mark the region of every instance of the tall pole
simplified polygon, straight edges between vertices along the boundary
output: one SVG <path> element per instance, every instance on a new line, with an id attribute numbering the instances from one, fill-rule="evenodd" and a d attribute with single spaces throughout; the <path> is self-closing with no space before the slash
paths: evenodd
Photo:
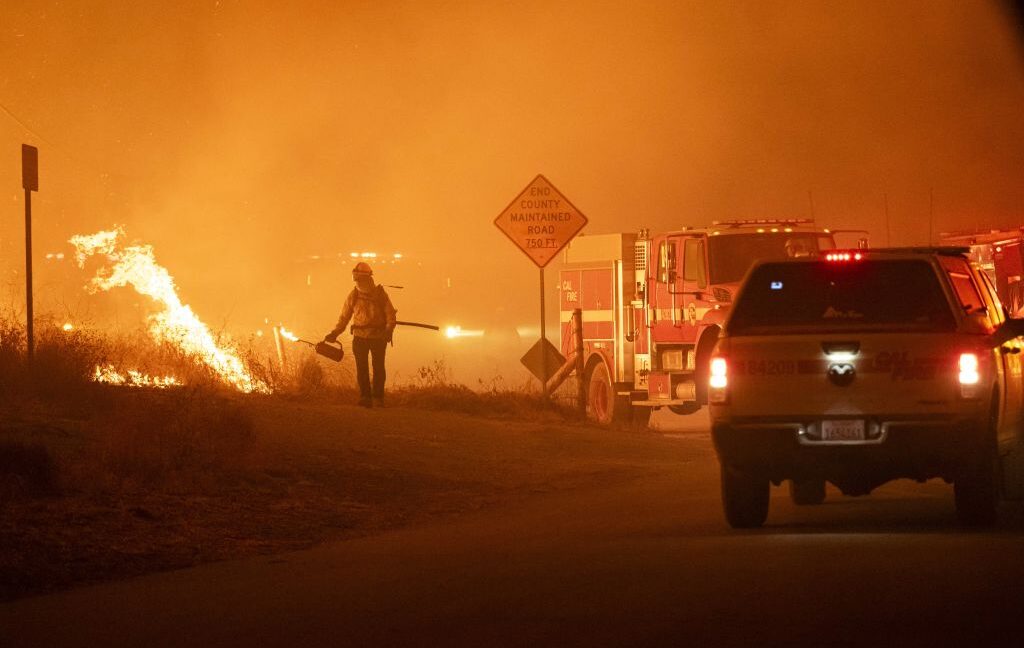
<path id="1" fill-rule="evenodd" d="M 546 340 L 545 313 L 544 267 L 540 267 L 539 274 L 540 296 L 540 335 L 542 347 L 541 362 L 542 374 L 544 377 L 542 380 L 542 398 L 547 400 L 549 396 L 547 384 L 548 373 L 547 360 L 547 350 L 544 341 Z"/>
<path id="2" fill-rule="evenodd" d="M 34 357 L 34 324 L 33 301 L 32 250 L 32 238 L 31 193 L 38 190 L 38 148 L 23 143 L 22 148 L 22 184 L 25 191 L 25 229 L 26 251 L 26 310 L 27 324 L 26 328 L 27 354 L 27 360 L 31 364 Z"/>
<path id="3" fill-rule="evenodd" d="M 933 235 L 934 213 L 934 192 L 933 187 L 930 187 L 929 194 L 929 235 L 928 246 L 933 245 Z"/>
<path id="4" fill-rule="evenodd" d="M 586 419 L 587 399 L 588 385 L 585 384 L 583 379 L 585 366 L 584 363 L 584 345 L 582 321 L 582 309 L 576 308 L 573 313 L 573 335 L 575 351 L 575 369 L 577 377 L 577 396 L 579 412 L 582 418 Z"/>
<path id="5" fill-rule="evenodd" d="M 887 193 L 883 193 L 885 216 L 886 238 L 886 247 L 892 247 L 891 238 L 890 217 L 888 204 Z"/>
<path id="6" fill-rule="evenodd" d="M 27 340 L 27 357 L 29 362 L 33 362 L 34 354 L 34 328 L 33 295 L 32 252 L 31 194 L 31 190 L 25 188 L 25 230 L 26 252 L 26 294 Z"/>

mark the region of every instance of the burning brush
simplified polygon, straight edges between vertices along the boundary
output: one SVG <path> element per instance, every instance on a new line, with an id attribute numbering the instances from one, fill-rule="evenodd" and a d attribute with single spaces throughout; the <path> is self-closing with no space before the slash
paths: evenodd
<path id="1" fill-rule="evenodd" d="M 124 243 L 124 231 L 118 228 L 89 235 L 76 235 L 68 241 L 74 246 L 78 263 L 81 268 L 90 257 L 97 257 L 104 262 L 89 283 L 88 288 L 93 293 L 128 286 L 153 300 L 154 312 L 147 318 L 150 337 L 158 343 L 170 343 L 216 373 L 222 381 L 243 392 L 270 393 L 269 387 L 250 373 L 234 348 L 219 342 L 191 308 L 181 300 L 175 282 L 166 268 L 158 263 L 151 245 Z"/>

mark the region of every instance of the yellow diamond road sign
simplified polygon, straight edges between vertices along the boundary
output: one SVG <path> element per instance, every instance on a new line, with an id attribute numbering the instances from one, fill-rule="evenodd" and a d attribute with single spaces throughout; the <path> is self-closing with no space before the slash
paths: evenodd
<path id="1" fill-rule="evenodd" d="M 493 223 L 503 232 L 539 267 L 544 268 L 551 260 L 588 222 L 584 215 L 542 175 L 538 175 L 499 215 Z"/>

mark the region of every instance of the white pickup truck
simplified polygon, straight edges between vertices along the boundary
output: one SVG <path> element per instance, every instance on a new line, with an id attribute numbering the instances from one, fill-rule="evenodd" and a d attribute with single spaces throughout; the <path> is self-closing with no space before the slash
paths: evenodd
<path id="1" fill-rule="evenodd" d="M 817 504 L 824 500 L 826 480 L 847 495 L 865 495 L 888 480 L 941 478 L 953 483 L 957 517 L 966 525 L 989 525 L 996 521 L 999 496 L 1020 497 L 1024 418 L 1022 373 L 1024 320 L 1008 320 L 988 278 L 969 263 L 962 248 L 910 248 L 906 249 L 832 251 L 817 258 L 756 263 L 747 274 L 712 357 L 708 390 L 713 440 L 721 465 L 722 495 L 726 520 L 735 528 L 760 527 L 767 519 L 770 485 L 790 480 L 790 492 L 796 504 Z"/>

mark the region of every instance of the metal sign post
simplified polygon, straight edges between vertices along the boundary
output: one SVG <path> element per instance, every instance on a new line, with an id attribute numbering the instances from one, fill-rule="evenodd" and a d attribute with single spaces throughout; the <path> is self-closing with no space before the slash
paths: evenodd
<path id="1" fill-rule="evenodd" d="M 544 273 L 543 265 L 539 270 L 540 302 L 540 340 L 546 340 L 546 325 L 545 321 L 546 317 L 545 310 Z M 543 353 L 541 368 L 543 377 L 541 381 L 542 397 L 546 400 L 549 396 L 547 382 L 550 376 L 547 359 L 547 355 Z"/>
<path id="2" fill-rule="evenodd" d="M 38 191 L 38 148 L 23 143 L 22 148 L 22 183 L 25 193 L 25 229 L 26 251 L 26 309 L 27 325 L 26 334 L 28 363 L 32 363 L 34 356 L 34 324 L 33 301 L 32 248 L 32 234 L 31 195 L 33 191 Z"/>
<path id="3" fill-rule="evenodd" d="M 540 341 L 536 348 L 540 356 L 539 370 L 543 397 L 548 398 L 547 381 L 558 367 L 548 361 L 545 318 L 544 268 L 555 256 L 588 222 L 585 216 L 542 175 L 538 175 L 495 219 L 495 225 L 540 268 Z M 537 375 L 536 371 L 529 367 Z"/>

